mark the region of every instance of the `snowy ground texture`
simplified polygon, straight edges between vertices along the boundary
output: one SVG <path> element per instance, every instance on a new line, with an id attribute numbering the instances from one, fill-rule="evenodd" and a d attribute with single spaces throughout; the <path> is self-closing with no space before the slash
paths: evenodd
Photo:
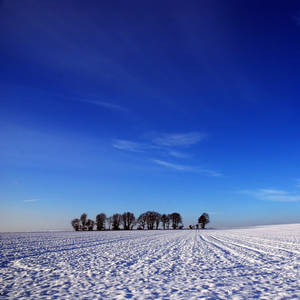
<path id="1" fill-rule="evenodd" d="M 169 231 L 92 232 L 7 233 L 0 235 L 0 298 L 7 299 L 25 298 L 38 299 L 211 299 L 300 299 L 300 224 L 257 227 L 245 229 L 225 230 L 191 230 Z"/>

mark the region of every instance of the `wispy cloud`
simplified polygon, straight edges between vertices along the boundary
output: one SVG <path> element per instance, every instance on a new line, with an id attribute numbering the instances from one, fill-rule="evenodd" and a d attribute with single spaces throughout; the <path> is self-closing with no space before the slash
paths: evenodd
<path id="1" fill-rule="evenodd" d="M 122 150 L 134 152 L 143 152 L 145 148 L 145 145 L 141 144 L 142 143 L 132 142 L 132 141 L 116 139 L 117 140 L 113 140 L 112 146 L 117 149 Z"/>
<path id="2" fill-rule="evenodd" d="M 300 179 L 296 179 L 296 187 L 299 188 L 300 188 Z"/>
<path id="3" fill-rule="evenodd" d="M 214 171 L 205 169 L 200 169 L 202 168 L 195 166 L 197 167 L 185 165 L 172 163 L 157 159 L 153 159 L 152 162 L 153 162 L 164 167 L 169 168 L 175 170 L 181 171 L 192 172 L 200 173 L 207 176 L 217 177 L 222 176 L 222 174 Z"/>
<path id="4" fill-rule="evenodd" d="M 40 200 L 38 199 L 25 199 L 27 200 L 23 200 L 23 202 L 28 203 L 32 202 L 36 202 Z"/>
<path id="5" fill-rule="evenodd" d="M 112 141 L 112 145 L 115 149 L 132 152 L 141 152 L 145 155 L 154 155 L 162 157 L 163 159 L 152 159 L 151 161 L 156 164 L 173 170 L 189 172 L 194 172 L 208 176 L 215 177 L 224 176 L 220 173 L 209 169 L 203 169 L 197 166 L 193 166 L 184 164 L 180 164 L 171 162 L 164 160 L 165 157 L 168 156 L 179 159 L 186 159 L 192 157 L 186 153 L 181 152 L 183 151 L 177 151 L 178 147 L 190 147 L 204 139 L 206 136 L 206 134 L 198 132 L 189 132 L 191 133 L 171 134 L 161 134 L 154 137 L 151 133 L 151 137 L 147 136 L 144 142 L 138 142 L 120 139 L 116 139 Z"/>
<path id="6" fill-rule="evenodd" d="M 190 146 L 195 144 L 203 140 L 206 136 L 206 134 L 198 132 L 192 132 L 188 133 L 184 133 L 168 134 L 163 134 L 158 137 L 155 138 L 151 141 L 155 144 L 163 146 L 172 147 Z"/>
<path id="7" fill-rule="evenodd" d="M 251 195 L 256 198 L 261 200 L 265 200 L 283 202 L 293 202 L 300 201 L 300 194 L 286 191 L 282 190 L 272 189 L 260 189 L 256 190 L 244 190 L 240 192 Z"/>
<path id="8" fill-rule="evenodd" d="M 162 166 L 173 169 L 183 171 L 193 171 L 193 169 L 189 166 L 182 165 L 178 164 L 171 163 L 164 161 L 156 159 L 154 159 L 153 162 Z"/>
<path id="9" fill-rule="evenodd" d="M 189 155 L 185 153 L 180 152 L 172 150 L 168 152 L 169 154 L 170 155 L 177 158 L 186 158 L 190 156 L 191 155 Z"/>
<path id="10" fill-rule="evenodd" d="M 164 152 L 172 156 L 179 158 L 186 158 L 190 156 L 185 153 L 183 153 L 176 150 L 176 148 L 184 146 L 186 147 L 191 146 L 199 142 L 204 139 L 206 135 L 202 133 L 196 132 L 190 132 L 192 133 L 178 134 L 162 134 L 150 139 L 144 141 L 146 142 L 140 142 L 118 139 L 113 140 L 112 146 L 118 149 L 123 150 L 136 152 L 150 150 L 154 149 L 159 151 Z"/>
<path id="11" fill-rule="evenodd" d="M 80 102 L 82 102 L 92 104 L 101 107 L 111 110 L 116 111 L 124 111 L 122 112 L 128 111 L 128 109 L 119 105 L 108 102 L 101 101 L 97 100 L 80 100 Z"/>
<path id="12" fill-rule="evenodd" d="M 199 169 L 199 172 L 205 175 L 213 177 L 219 177 L 223 176 L 223 174 L 212 170 L 205 169 L 201 169 L 200 171 Z"/>

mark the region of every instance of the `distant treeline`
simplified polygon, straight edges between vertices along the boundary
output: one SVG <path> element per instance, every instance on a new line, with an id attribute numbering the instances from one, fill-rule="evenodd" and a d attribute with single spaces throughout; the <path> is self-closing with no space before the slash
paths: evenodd
<path id="1" fill-rule="evenodd" d="M 180 214 L 176 212 L 169 214 L 161 214 L 157 212 L 153 211 L 148 211 L 143 213 L 136 219 L 134 214 L 130 212 L 125 212 L 122 214 L 117 213 L 110 217 L 108 217 L 103 213 L 98 214 L 95 221 L 87 218 L 87 214 L 83 213 L 80 218 L 81 219 L 76 218 L 71 221 L 72 226 L 75 231 L 92 231 L 95 229 L 99 231 L 104 230 L 133 230 L 135 226 L 137 230 L 142 230 L 146 229 L 150 230 L 159 229 L 160 225 L 162 225 L 162 229 L 183 229 L 183 225 L 182 218 Z M 205 225 L 209 223 L 209 217 L 207 213 L 203 213 L 198 219 L 198 223 L 195 225 L 189 225 L 189 229 L 199 228 L 199 223 L 204 230 Z"/>

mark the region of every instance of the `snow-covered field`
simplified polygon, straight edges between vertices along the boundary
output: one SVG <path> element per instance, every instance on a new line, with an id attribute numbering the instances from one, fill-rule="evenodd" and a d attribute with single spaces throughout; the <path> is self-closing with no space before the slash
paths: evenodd
<path id="1" fill-rule="evenodd" d="M 257 227 L 245 229 L 225 230 L 200 230 L 164 231 L 96 232 L 0 233 L 0 298 L 11 299 L 21 298 L 44 299 L 202 299 L 300 299 L 300 224 Z"/>

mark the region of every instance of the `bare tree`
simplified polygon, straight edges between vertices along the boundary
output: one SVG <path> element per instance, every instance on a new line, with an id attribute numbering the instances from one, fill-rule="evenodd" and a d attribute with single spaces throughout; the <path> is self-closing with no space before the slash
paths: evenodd
<path id="1" fill-rule="evenodd" d="M 109 216 L 106 220 L 108 225 L 108 229 L 111 230 L 112 226 L 112 219 L 113 221 L 112 215 L 110 218 Z"/>
<path id="2" fill-rule="evenodd" d="M 122 216 L 119 214 L 117 213 L 113 215 L 112 218 L 112 229 L 114 230 L 118 230 L 120 229 L 121 219 L 122 221 Z"/>
<path id="3" fill-rule="evenodd" d="M 122 216 L 121 221 L 123 225 L 123 229 L 125 230 L 129 230 L 132 229 L 133 226 L 135 221 L 135 217 L 133 213 L 129 212 L 126 212 L 122 214 Z"/>
<path id="4" fill-rule="evenodd" d="M 155 226 L 156 224 L 156 230 L 158 230 L 161 219 L 161 216 L 158 212 L 156 215 Z"/>
<path id="5" fill-rule="evenodd" d="M 105 226 L 106 216 L 104 213 L 101 213 L 97 215 L 96 218 L 96 222 L 97 230 L 105 230 Z"/>
<path id="6" fill-rule="evenodd" d="M 143 229 L 144 230 L 145 228 L 147 217 L 146 213 L 143 213 L 138 217 L 137 222 L 139 225 L 139 229 Z"/>
<path id="7" fill-rule="evenodd" d="M 166 229 L 166 225 L 169 221 L 169 216 L 165 214 L 164 213 L 161 217 L 161 221 L 163 226 L 164 231 Z"/>
<path id="8" fill-rule="evenodd" d="M 171 219 L 171 215 L 169 213 L 167 216 L 166 226 L 169 231 Z"/>
<path id="9" fill-rule="evenodd" d="M 74 228 L 75 231 L 79 231 L 80 227 L 80 220 L 78 218 L 74 218 L 76 219 L 73 219 L 71 223 L 73 228 Z"/>
<path id="10" fill-rule="evenodd" d="M 88 219 L 86 223 L 86 224 L 88 231 L 93 231 L 93 230 L 95 223 L 93 220 L 89 219 Z"/>
<path id="11" fill-rule="evenodd" d="M 182 219 L 180 214 L 176 212 L 175 212 L 170 215 L 171 222 L 172 220 L 172 225 L 173 229 L 177 229 L 180 223 L 182 223 Z"/>
<path id="12" fill-rule="evenodd" d="M 182 219 L 179 213 L 165 214 L 162 215 L 155 211 L 147 211 L 139 216 L 137 220 L 132 212 L 124 212 L 122 215 L 117 213 L 112 216 L 107 218 L 105 214 L 101 213 L 96 216 L 96 222 L 90 219 L 87 219 L 87 214 L 83 213 L 80 217 L 80 219 L 74 219 L 70 222 L 75 231 L 86 230 L 94 230 L 94 226 L 96 225 L 97 230 L 105 230 L 105 222 L 108 226 L 108 229 L 119 230 L 121 223 L 124 230 L 133 230 L 134 225 L 138 224 L 137 229 L 145 229 L 146 225 L 148 230 L 159 229 L 160 222 L 162 222 L 163 229 L 169 229 L 171 222 L 173 229 L 179 228 L 179 224 L 183 225 L 182 224 Z M 199 219 L 204 215 L 208 221 L 204 224 L 202 228 L 209 222 L 208 214 L 204 213 Z"/>
<path id="13" fill-rule="evenodd" d="M 204 213 L 199 217 L 198 222 L 199 223 L 201 224 L 201 228 L 204 229 L 205 229 L 205 225 L 209 223 L 210 222 L 209 217 L 210 216 L 206 213 Z"/>
<path id="14" fill-rule="evenodd" d="M 86 213 L 83 213 L 80 218 L 82 227 L 82 230 L 86 230 L 87 215 Z"/>
<path id="15" fill-rule="evenodd" d="M 160 214 L 154 211 L 148 211 L 144 214 L 146 214 L 146 219 L 147 229 L 149 230 L 153 230 L 154 228 L 154 224 L 155 224 L 157 219 L 160 218 Z"/>

